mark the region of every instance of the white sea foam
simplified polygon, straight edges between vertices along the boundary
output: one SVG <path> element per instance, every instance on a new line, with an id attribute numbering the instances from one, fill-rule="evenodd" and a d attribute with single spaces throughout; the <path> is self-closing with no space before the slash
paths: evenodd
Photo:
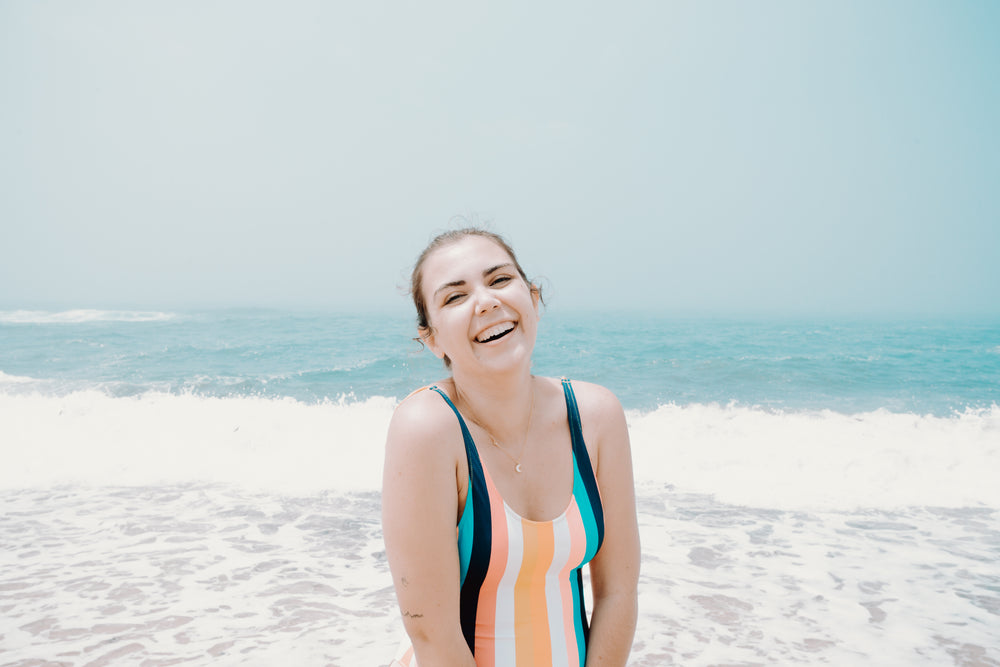
<path id="1" fill-rule="evenodd" d="M 135 397 L 112 397 L 97 391 L 78 391 L 60 397 L 29 393 L 0 393 L 0 488 L 32 488 L 63 484 L 110 485 L 217 482 L 284 492 L 376 490 L 380 487 L 384 436 L 397 399 L 377 396 L 361 402 L 348 398 L 316 404 L 257 397 L 216 398 L 151 392 Z M 668 485 L 678 491 L 713 495 L 721 502 L 775 509 L 850 510 L 861 507 L 889 509 L 912 506 L 967 507 L 1000 507 L 1000 486 L 995 483 L 1000 466 L 1000 408 L 972 410 L 949 417 L 874 412 L 850 415 L 828 412 L 779 413 L 737 406 L 669 405 L 650 413 L 629 413 L 637 483 L 649 487 Z"/>
<path id="2" fill-rule="evenodd" d="M 0 311 L 0 323 L 11 324 L 75 324 L 91 322 L 147 322 L 164 321 L 173 319 L 177 316 L 172 313 L 153 311 L 129 311 L 86 309 L 73 309 L 62 311 L 19 310 L 11 311 Z"/>
<path id="3" fill-rule="evenodd" d="M 275 491 L 306 492 L 328 489 L 347 491 L 376 489 L 380 486 L 382 444 L 395 399 L 375 397 L 355 404 L 344 400 L 309 405 L 292 399 L 216 398 L 158 393 L 116 398 L 94 390 L 58 396 L 0 394 L 0 455 L 6 463 L 0 468 L 0 488 L 28 488 L 67 484 L 130 486 L 196 482 L 218 482 Z"/>
<path id="4" fill-rule="evenodd" d="M 38 381 L 34 378 L 23 376 L 11 375 L 0 371 L 0 385 L 20 385 L 29 384 Z"/>
<path id="5" fill-rule="evenodd" d="M 848 415 L 829 411 L 781 413 L 746 407 L 693 404 L 685 406 L 666 405 L 649 414 L 630 414 L 637 481 L 648 484 L 667 482 L 680 490 L 711 494 L 720 501 L 749 506 L 789 509 L 848 510 L 860 507 L 895 508 L 910 506 L 962 507 L 983 505 L 1000 508 L 1000 486 L 995 482 L 1000 468 L 1000 407 L 967 411 L 948 417 L 892 413 L 884 410 Z"/>

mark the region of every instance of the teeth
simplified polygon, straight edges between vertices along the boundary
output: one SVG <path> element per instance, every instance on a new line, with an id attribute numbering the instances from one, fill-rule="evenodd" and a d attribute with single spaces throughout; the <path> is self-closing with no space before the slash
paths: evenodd
<path id="1" fill-rule="evenodd" d="M 510 331 L 514 328 L 513 324 L 509 322 L 505 323 L 502 323 L 489 328 L 476 337 L 477 342 L 486 342 Z"/>

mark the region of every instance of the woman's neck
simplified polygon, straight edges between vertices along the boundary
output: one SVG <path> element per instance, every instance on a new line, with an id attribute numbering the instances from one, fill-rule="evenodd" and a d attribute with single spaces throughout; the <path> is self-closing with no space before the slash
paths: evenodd
<path id="1" fill-rule="evenodd" d="M 522 440 L 528 427 L 534 398 L 533 379 L 529 369 L 515 374 L 501 375 L 492 375 L 487 379 L 472 377 L 456 372 L 452 376 L 459 410 L 488 430 L 493 437 L 501 441 Z"/>

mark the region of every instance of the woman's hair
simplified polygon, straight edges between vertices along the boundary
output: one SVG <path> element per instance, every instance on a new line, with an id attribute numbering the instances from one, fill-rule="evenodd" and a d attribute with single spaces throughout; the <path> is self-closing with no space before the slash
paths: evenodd
<path id="1" fill-rule="evenodd" d="M 418 330 L 422 333 L 431 329 L 427 312 L 427 306 L 423 293 L 423 267 L 426 260 L 434 251 L 470 236 L 476 236 L 488 239 L 502 248 L 510 257 L 517 271 L 532 292 L 537 294 L 541 301 L 541 290 L 528 279 L 526 274 L 517 259 L 514 251 L 502 236 L 493 232 L 477 227 L 467 227 L 441 233 L 432 239 L 419 256 L 412 271 L 410 285 L 410 294 L 415 307 Z M 444 360 L 446 367 L 450 367 L 450 361 L 445 355 Z"/>

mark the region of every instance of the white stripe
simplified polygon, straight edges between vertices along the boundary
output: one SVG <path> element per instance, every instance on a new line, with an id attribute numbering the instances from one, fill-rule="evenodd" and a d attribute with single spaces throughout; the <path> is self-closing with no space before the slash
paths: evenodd
<path id="1" fill-rule="evenodd" d="M 552 525 L 554 544 L 554 552 L 552 562 L 546 574 L 545 591 L 552 657 L 552 667 L 568 667 L 567 640 L 565 632 L 564 610 L 560 587 L 560 571 L 566 566 L 572 548 L 570 531 L 567 518 L 565 514 L 554 521 Z"/>
<path id="2" fill-rule="evenodd" d="M 495 644 L 495 664 L 499 666 L 516 665 L 515 622 L 515 612 L 514 589 L 521 567 L 524 549 L 522 528 L 520 520 L 504 503 L 504 518 L 507 524 L 508 540 L 508 551 L 506 568 L 499 583 L 497 592 L 495 626 L 496 631 Z M 493 517 L 494 521 L 502 517 Z"/>

